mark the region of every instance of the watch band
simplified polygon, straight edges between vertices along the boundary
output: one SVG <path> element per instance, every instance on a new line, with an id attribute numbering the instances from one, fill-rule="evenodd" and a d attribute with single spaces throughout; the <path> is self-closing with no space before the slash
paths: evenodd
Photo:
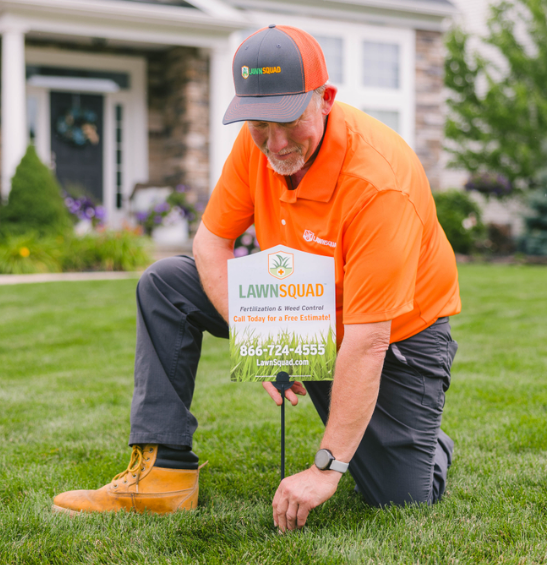
<path id="1" fill-rule="evenodd" d="M 318 469 L 324 471 L 329 470 L 333 470 L 341 473 L 345 473 L 348 468 L 349 464 L 341 461 L 336 460 L 331 451 L 324 448 L 319 450 L 316 454 L 315 459 L 315 464 Z"/>
<path id="2" fill-rule="evenodd" d="M 349 466 L 349 463 L 345 463 L 341 461 L 334 459 L 333 459 L 330 464 L 329 470 L 333 470 L 342 473 L 342 474 L 346 472 Z"/>

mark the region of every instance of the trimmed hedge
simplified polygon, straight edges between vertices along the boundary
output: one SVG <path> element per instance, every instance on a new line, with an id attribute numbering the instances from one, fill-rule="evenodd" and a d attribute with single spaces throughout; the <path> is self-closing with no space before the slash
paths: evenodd
<path id="1" fill-rule="evenodd" d="M 481 220 L 481 211 L 479 207 L 465 192 L 455 189 L 442 192 L 433 192 L 439 221 L 448 239 L 456 253 L 467 254 L 477 251 L 485 235 L 485 228 Z"/>
<path id="2" fill-rule="evenodd" d="M 60 187 L 49 168 L 41 162 L 36 153 L 34 146 L 30 145 L 17 168 L 12 181 L 12 185 L 7 205 L 0 208 L 0 233 L 5 236 L 10 235 L 20 235 L 32 232 L 42 236 L 63 233 L 72 228 L 72 223 L 62 197 Z"/>

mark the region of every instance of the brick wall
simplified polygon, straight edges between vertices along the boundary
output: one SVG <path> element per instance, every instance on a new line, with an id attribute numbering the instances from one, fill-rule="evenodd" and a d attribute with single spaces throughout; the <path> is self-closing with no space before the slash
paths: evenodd
<path id="1" fill-rule="evenodd" d="M 443 78 L 444 46 L 441 32 L 416 30 L 416 152 L 423 165 L 432 189 L 439 189 L 441 185 L 442 166 L 441 161 L 443 138 L 444 119 L 443 108 Z"/>
<path id="2" fill-rule="evenodd" d="M 207 53 L 200 49 L 178 47 L 162 53 L 152 55 L 148 58 L 149 148 L 150 182 L 166 185 L 184 184 L 192 190 L 194 199 L 205 203 L 209 195 L 209 59 Z"/>

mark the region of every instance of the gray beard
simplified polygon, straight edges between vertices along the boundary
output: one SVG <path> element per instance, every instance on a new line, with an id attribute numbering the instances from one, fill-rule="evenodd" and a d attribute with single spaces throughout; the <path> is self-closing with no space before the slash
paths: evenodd
<path id="1" fill-rule="evenodd" d="M 305 160 L 302 154 L 298 154 L 296 161 L 289 162 L 287 161 L 274 161 L 268 154 L 267 157 L 269 162 L 273 170 L 277 173 L 284 176 L 290 176 L 294 174 L 303 168 L 305 164 Z"/>

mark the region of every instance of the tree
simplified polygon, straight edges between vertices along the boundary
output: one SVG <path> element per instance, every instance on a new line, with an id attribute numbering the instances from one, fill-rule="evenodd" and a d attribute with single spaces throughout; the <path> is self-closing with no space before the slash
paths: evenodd
<path id="1" fill-rule="evenodd" d="M 453 156 L 449 166 L 464 168 L 471 173 L 485 172 L 501 174 L 514 184 L 522 188 L 535 186 L 535 178 L 547 161 L 547 0 L 508 0 L 491 7 L 491 15 L 488 21 L 488 34 L 484 42 L 496 48 L 504 65 L 497 65 L 469 47 L 469 35 L 457 27 L 448 33 L 446 43 L 448 53 L 445 62 L 445 84 L 451 91 L 448 102 L 449 114 L 445 128 L 446 139 L 453 141 L 446 148 Z M 524 28 L 523 39 L 516 38 L 515 31 Z"/>
<path id="2" fill-rule="evenodd" d="M 72 225 L 57 182 L 51 171 L 42 163 L 37 155 L 34 147 L 30 145 L 15 172 L 7 205 L 0 209 L 0 229 L 3 234 L 13 234 L 17 235 L 32 232 L 42 235 L 62 232 L 69 229 Z"/>

